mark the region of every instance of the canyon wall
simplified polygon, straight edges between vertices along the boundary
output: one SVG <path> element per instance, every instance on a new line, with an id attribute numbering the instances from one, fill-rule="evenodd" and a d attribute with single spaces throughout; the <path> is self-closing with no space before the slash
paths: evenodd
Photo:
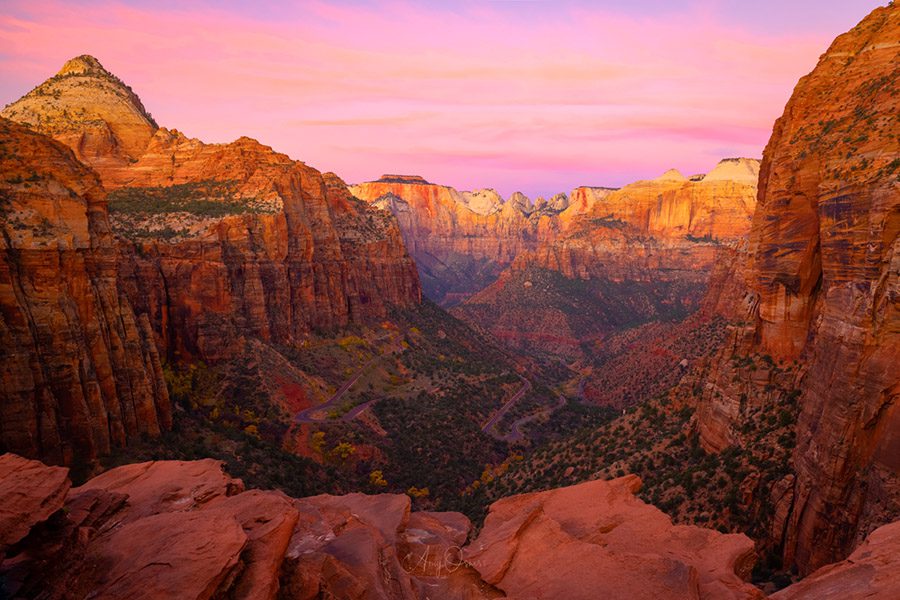
<path id="1" fill-rule="evenodd" d="M 766 374 L 755 373 L 750 387 L 729 385 L 733 357 L 760 355 L 790 374 L 800 394 L 792 474 L 779 487 L 772 537 L 782 548 L 786 564 L 796 564 L 803 574 L 845 555 L 875 527 L 900 514 L 900 412 L 896 411 L 900 388 L 900 300 L 898 236 L 900 229 L 900 103 L 900 6 L 880 7 L 849 32 L 837 38 L 810 74 L 801 79 L 775 128 L 763 158 L 757 211 L 754 216 L 746 265 L 731 275 L 732 316 L 743 323 L 734 330 L 733 341 L 720 361 L 720 375 L 704 397 L 698 413 L 700 437 L 707 449 L 718 450 L 734 442 L 744 414 L 767 389 Z M 745 289 L 735 294 L 734 285 Z"/>
<path id="2" fill-rule="evenodd" d="M 105 193 L 96 174 L 81 164 L 65 146 L 4 119 L 0 119 L 0 214 L 0 316 L 0 448 L 59 463 L 90 459 L 124 443 L 127 437 L 142 434 L 154 435 L 171 426 L 172 412 L 150 323 L 145 315 L 136 315 L 128 298 L 118 287 L 115 243 L 107 217 Z"/>
<path id="3" fill-rule="evenodd" d="M 673 169 L 657 179 L 633 183 L 623 188 L 580 187 L 547 200 L 540 198 L 533 202 L 518 191 L 505 200 L 494 191 L 459 192 L 451 187 L 432 184 L 417 176 L 384 175 L 380 180 L 352 186 L 351 191 L 358 197 L 390 211 L 398 218 L 408 248 L 418 263 L 426 293 L 445 306 L 456 305 L 493 282 L 503 270 L 523 255 L 538 253 L 527 261 L 551 261 L 569 277 L 583 276 L 597 262 L 586 255 L 580 266 L 570 264 L 583 254 L 583 237 L 596 227 L 629 225 L 633 232 L 655 239 L 725 242 L 745 236 L 753 213 L 759 162 L 752 159 L 725 159 L 709 173 L 688 179 Z M 611 255 L 598 247 L 596 253 L 607 261 Z M 618 262 L 619 248 L 613 248 L 613 262 Z M 638 241 L 636 251 L 640 254 L 648 253 Z M 711 264 L 708 256 L 697 267 Z M 569 254 L 561 259 L 551 254 Z M 665 262 L 660 255 L 655 262 Z"/>
<path id="4" fill-rule="evenodd" d="M 351 196 L 343 182 L 245 137 L 229 144 L 206 144 L 156 125 L 132 91 L 90 56 L 75 57 L 56 75 L 2 112 L 30 129 L 3 119 L 3 308 L 3 368 L 0 447 L 58 463 L 70 464 L 93 460 L 138 434 L 156 435 L 171 425 L 171 411 L 160 362 L 201 360 L 211 363 L 236 357 L 242 338 L 253 338 L 276 347 L 298 345 L 317 332 L 335 332 L 352 323 L 373 323 L 386 317 L 394 307 L 416 306 L 422 299 L 415 265 L 406 251 L 394 217 Z"/>
<path id="5" fill-rule="evenodd" d="M 110 220 L 120 244 L 119 279 L 139 314 L 147 314 L 161 350 L 171 358 L 197 357 L 212 362 L 228 357 L 241 335 L 277 344 L 296 344 L 312 333 L 385 317 L 392 306 L 412 306 L 422 299 L 415 267 L 404 247 L 396 221 L 390 215 L 352 197 L 340 179 L 293 160 L 247 137 L 228 144 L 207 144 L 156 125 L 132 91 L 90 56 L 72 58 L 59 73 L 4 109 L 2 114 L 70 145 L 78 157 L 97 171 L 110 194 Z"/>
<path id="6" fill-rule="evenodd" d="M 463 319 L 487 327 L 498 338 L 515 347 L 534 348 L 554 354 L 589 357 L 593 352 L 578 350 L 612 332 L 653 320 L 682 319 L 700 306 L 718 251 L 737 245 L 747 232 L 755 205 L 757 161 L 750 159 L 725 159 L 707 175 L 688 178 L 673 170 L 656 179 L 636 182 L 617 190 L 598 188 L 578 188 L 572 192 L 570 206 L 555 217 L 557 234 L 531 249 L 520 252 L 497 280 L 452 310 Z"/>
<path id="7" fill-rule="evenodd" d="M 556 216 L 566 204 L 562 199 L 554 204 L 543 203 L 537 208 L 520 193 L 506 202 L 493 190 L 461 193 L 450 187 L 428 183 L 420 177 L 387 175 L 376 181 L 355 185 L 350 188 L 354 195 L 394 214 L 398 220 L 407 247 L 417 263 L 425 292 L 430 298 L 445 306 L 456 304 L 489 283 L 522 251 L 535 248 L 539 241 L 553 237 L 558 229 Z"/>

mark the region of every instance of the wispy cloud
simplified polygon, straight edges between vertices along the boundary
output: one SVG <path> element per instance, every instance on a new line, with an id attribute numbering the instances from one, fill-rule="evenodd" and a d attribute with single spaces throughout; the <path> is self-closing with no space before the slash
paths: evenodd
<path id="1" fill-rule="evenodd" d="M 0 93 L 8 103 L 57 70 L 71 56 L 90 52 L 133 87 L 160 123 L 210 141 L 226 141 L 245 134 L 353 182 L 376 177 L 383 172 L 407 171 L 461 187 L 493 186 L 507 194 L 515 188 L 545 194 L 583 184 L 620 184 L 636 176 L 650 176 L 672 165 L 691 173 L 711 168 L 720 153 L 758 156 L 797 79 L 810 70 L 835 33 L 827 28 L 772 32 L 710 9 L 710 2 L 691 2 L 676 10 L 671 2 L 649 2 L 647 10 L 608 8 L 619 3 L 569 2 L 299 2 L 286 9 L 281 3 L 148 3 L 106 0 L 78 4 L 53 0 L 7 0 L 0 23 Z M 758 4 L 776 20 L 783 1 L 765 0 Z M 865 12 L 857 6 L 843 26 L 847 30 Z"/>

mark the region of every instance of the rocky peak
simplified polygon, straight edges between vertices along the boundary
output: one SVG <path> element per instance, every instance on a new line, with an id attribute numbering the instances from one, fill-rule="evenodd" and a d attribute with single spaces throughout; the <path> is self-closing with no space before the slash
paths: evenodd
<path id="1" fill-rule="evenodd" d="M 461 193 L 462 201 L 470 210 L 481 215 L 489 215 L 499 210 L 504 201 L 499 193 L 492 189 L 488 188 L 474 191 L 465 191 Z"/>
<path id="2" fill-rule="evenodd" d="M 23 97 L 5 108 L 0 115 L 60 141 L 72 148 L 80 160 L 103 172 L 105 168 L 130 164 L 144 152 L 158 126 L 131 88 L 104 68 L 95 57 L 83 55 L 68 60 L 57 74 L 43 82 Z"/>
<path id="3" fill-rule="evenodd" d="M 69 75 L 97 75 L 110 77 L 112 76 L 102 65 L 97 58 L 90 55 L 80 55 L 67 61 L 57 73 L 57 77 L 63 77 Z"/>
<path id="4" fill-rule="evenodd" d="M 558 211 L 564 210 L 568 207 L 569 203 L 569 199 L 566 193 L 558 193 L 550 198 L 547 202 L 548 206 L 552 209 Z"/>
<path id="5" fill-rule="evenodd" d="M 534 209 L 534 205 L 530 199 L 524 194 L 522 192 L 516 191 L 510 197 L 507 201 L 507 204 L 521 211 L 527 215 L 531 213 Z"/>

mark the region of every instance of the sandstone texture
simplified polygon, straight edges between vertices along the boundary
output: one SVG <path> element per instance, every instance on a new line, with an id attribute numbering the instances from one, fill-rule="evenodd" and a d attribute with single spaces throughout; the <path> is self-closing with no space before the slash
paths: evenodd
<path id="1" fill-rule="evenodd" d="M 506 499 L 495 504 L 479 539 L 466 546 L 471 524 L 461 513 L 411 512 L 408 496 L 355 494 L 292 499 L 277 491 L 245 490 L 241 482 L 226 476 L 219 461 L 166 461 L 127 465 L 109 471 L 70 491 L 65 471 L 7 454 L 0 458 L 0 492 L 28 480 L 47 479 L 46 486 L 22 485 L 22 497 L 33 505 L 47 506 L 39 517 L 23 523 L 15 544 L 0 565 L 0 578 L 11 597 L 72 598 L 226 598 L 447 599 L 597 597 L 759 598 L 761 593 L 741 580 L 753 563 L 752 543 L 742 535 L 727 535 L 694 527 L 673 526 L 665 515 L 633 497 L 641 481 L 634 476 Z"/>
<path id="2" fill-rule="evenodd" d="M 647 598 L 762 598 L 761 592 L 744 581 L 755 560 L 752 541 L 740 534 L 724 534 L 692 526 L 674 526 L 669 518 L 659 510 L 636 499 L 633 494 L 640 488 L 640 479 L 634 475 L 610 481 L 593 481 L 570 487 L 506 498 L 493 504 L 480 535 L 464 552 L 464 557 L 486 580 L 514 598 Z"/>
<path id="3" fill-rule="evenodd" d="M 689 180 L 673 170 L 654 180 L 636 182 L 617 190 L 602 188 L 578 188 L 571 193 L 569 206 L 554 218 L 558 233 L 530 250 L 521 251 L 493 283 L 468 298 L 453 313 L 471 323 L 486 326 L 494 336 L 517 348 L 537 348 L 552 354 L 578 357 L 586 354 L 582 347 L 620 330 L 654 320 L 681 319 L 700 307 L 717 256 L 726 248 L 736 247 L 747 233 L 755 205 L 757 161 L 750 159 L 725 159 L 707 175 Z"/>
<path id="4" fill-rule="evenodd" d="M 87 460 L 125 443 L 126 437 L 141 434 L 155 435 L 171 425 L 172 411 L 162 374 L 159 355 L 147 316 L 138 316 L 119 284 L 116 245 L 107 217 L 105 194 L 95 173 L 76 160 L 71 149 L 5 119 L 0 119 L 0 163 L 3 174 L 0 190 L 0 378 L 0 448 L 57 463 L 70 462 L 74 456 Z"/>
<path id="5" fill-rule="evenodd" d="M 0 457 L 0 561 L 8 547 L 18 542 L 28 534 L 32 527 L 44 521 L 62 507 L 71 484 L 66 469 L 59 467 L 49 467 L 37 461 L 30 460 L 11 454 L 5 454 Z"/>
<path id="6" fill-rule="evenodd" d="M 158 127 L 135 93 L 119 79 L 110 73 L 93 56 L 84 55 L 68 60 L 59 72 L 16 102 L 3 109 L 0 116 L 23 124 L 34 130 L 50 135 L 72 149 L 79 160 L 92 166 L 111 169 L 124 167 L 143 153 L 148 142 Z"/>
<path id="7" fill-rule="evenodd" d="M 717 451 L 735 442 L 746 409 L 759 402 L 777 382 L 772 376 L 789 377 L 800 395 L 791 485 L 779 487 L 773 541 L 782 548 L 785 562 L 804 573 L 845 556 L 874 528 L 900 516 L 900 413 L 896 409 L 900 386 L 900 317 L 900 293 L 898 237 L 900 230 L 900 89 L 900 7 L 890 6 L 877 9 L 849 32 L 837 38 L 813 71 L 799 82 L 782 116 L 776 123 L 761 165 L 758 204 L 749 238 L 746 263 L 716 287 L 721 299 L 732 297 L 731 316 L 739 323 L 698 413 L 698 427 L 705 447 Z M 730 363 L 733 357 L 763 356 L 773 367 L 737 378 Z M 734 379 L 750 383 L 747 387 L 728 384 Z"/>
<path id="8" fill-rule="evenodd" d="M 160 352 L 172 359 L 200 358 L 212 362 L 228 357 L 241 337 L 254 337 L 268 343 L 290 345 L 301 341 L 314 330 L 329 330 L 384 317 L 392 306 L 412 306 L 421 300 L 415 265 L 405 250 L 396 221 L 389 215 L 353 198 L 337 175 L 324 174 L 246 137 L 229 144 L 207 144 L 154 124 L 133 92 L 91 57 L 79 57 L 68 62 L 63 70 L 1 113 L 70 146 L 79 158 L 97 171 L 109 194 L 109 218 L 119 243 L 118 277 L 137 313 L 148 317 Z M 105 143 L 97 142 L 98 128 L 108 133 Z"/>
<path id="9" fill-rule="evenodd" d="M 556 215 L 561 211 L 547 205 L 537 210 L 523 194 L 514 195 L 506 202 L 493 190 L 460 193 L 451 187 L 429 183 L 420 177 L 410 176 L 384 175 L 380 180 L 351 186 L 350 190 L 356 196 L 392 213 L 398 220 L 407 248 L 418 266 L 425 292 L 435 301 L 444 305 L 453 305 L 490 282 L 523 250 L 534 248 L 539 240 L 553 236 L 557 228 Z"/>
<path id="10" fill-rule="evenodd" d="M 874 530 L 866 539 L 846 560 L 823 567 L 799 582 L 771 596 L 775 600 L 794 600 L 808 598 L 822 600 L 855 600 L 859 599 L 886 600 L 900 597 L 900 525 L 899 521 Z"/>
<path id="11" fill-rule="evenodd" d="M 635 234 L 657 239 L 727 242 L 747 234 L 754 206 L 759 162 L 752 159 L 725 159 L 710 173 L 690 181 L 673 170 L 654 180 L 637 182 L 619 190 L 611 188 L 580 187 L 567 194 L 532 201 L 518 191 L 505 200 L 494 190 L 460 192 L 450 187 L 431 184 L 420 177 L 392 175 L 350 187 L 355 195 L 393 213 L 398 219 L 406 244 L 418 264 L 426 293 L 445 306 L 455 305 L 492 282 L 508 265 L 534 252 L 538 257 L 521 259 L 530 263 L 550 262 L 569 277 L 586 277 L 585 268 L 609 257 L 582 256 L 582 261 L 572 255 L 585 253 L 580 241 L 589 230 L 606 226 L 630 226 Z M 696 266 L 701 269 L 711 263 L 710 254 Z M 641 239 L 637 241 L 637 252 L 647 252 Z M 611 250 L 626 260 L 620 245 Z"/>
<path id="12" fill-rule="evenodd" d="M 0 498 L 9 499 L 9 490 L 17 489 L 16 507 L 42 507 L 17 525 L 15 534 L 2 522 L 7 553 L 0 556 L 0 591 L 13 598 L 193 598 L 433 600 L 507 598 L 622 598 L 761 599 L 762 592 L 743 581 L 755 561 L 752 542 L 741 534 L 724 534 L 694 526 L 675 526 L 665 514 L 633 497 L 641 482 L 635 475 L 507 498 L 494 503 L 479 537 L 467 543 L 472 524 L 461 513 L 411 512 L 407 495 L 324 495 L 294 500 L 277 491 L 245 490 L 242 482 L 226 475 L 219 461 L 165 461 L 126 465 L 105 473 L 71 490 L 65 470 L 7 454 L 0 457 Z M 826 567 L 773 596 L 780 600 L 895 598 L 898 587 L 897 564 L 900 522 L 877 530 L 847 561 Z"/>

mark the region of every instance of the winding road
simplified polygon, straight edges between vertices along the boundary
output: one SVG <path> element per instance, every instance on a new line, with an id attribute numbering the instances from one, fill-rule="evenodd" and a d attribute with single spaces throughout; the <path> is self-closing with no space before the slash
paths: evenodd
<path id="1" fill-rule="evenodd" d="M 354 419 L 380 399 L 374 399 L 355 406 L 341 416 L 334 418 L 328 416 L 329 412 L 339 406 L 345 394 L 353 387 L 372 365 L 384 357 L 386 353 L 374 357 L 365 363 L 350 379 L 346 380 L 326 402 L 303 410 L 294 416 L 294 423 L 305 423 L 347 422 Z M 522 417 L 513 422 L 508 433 L 502 434 L 496 431 L 496 426 L 514 405 L 523 398 L 526 393 L 532 389 L 532 383 L 521 374 L 517 374 L 523 385 L 481 426 L 482 432 L 487 433 L 498 439 L 511 443 L 519 442 L 525 438 L 523 426 L 555 411 L 565 404 L 566 398 L 558 394 L 558 401 L 555 405 Z M 583 380 L 578 390 L 582 391 Z"/>
<path id="2" fill-rule="evenodd" d="M 328 418 L 330 410 L 337 407 L 346 393 L 365 373 L 372 365 L 384 357 L 388 353 L 383 353 L 372 358 L 359 369 L 354 376 L 343 383 L 340 387 L 326 402 L 306 409 L 296 414 L 293 420 L 298 423 L 318 423 L 352 420 L 378 400 L 371 400 L 356 406 L 337 418 Z"/>
<path id="3" fill-rule="evenodd" d="M 518 373 L 517 375 L 523 383 L 522 387 L 481 427 L 482 432 L 489 433 L 516 402 L 522 398 L 532 387 L 531 382 Z"/>

